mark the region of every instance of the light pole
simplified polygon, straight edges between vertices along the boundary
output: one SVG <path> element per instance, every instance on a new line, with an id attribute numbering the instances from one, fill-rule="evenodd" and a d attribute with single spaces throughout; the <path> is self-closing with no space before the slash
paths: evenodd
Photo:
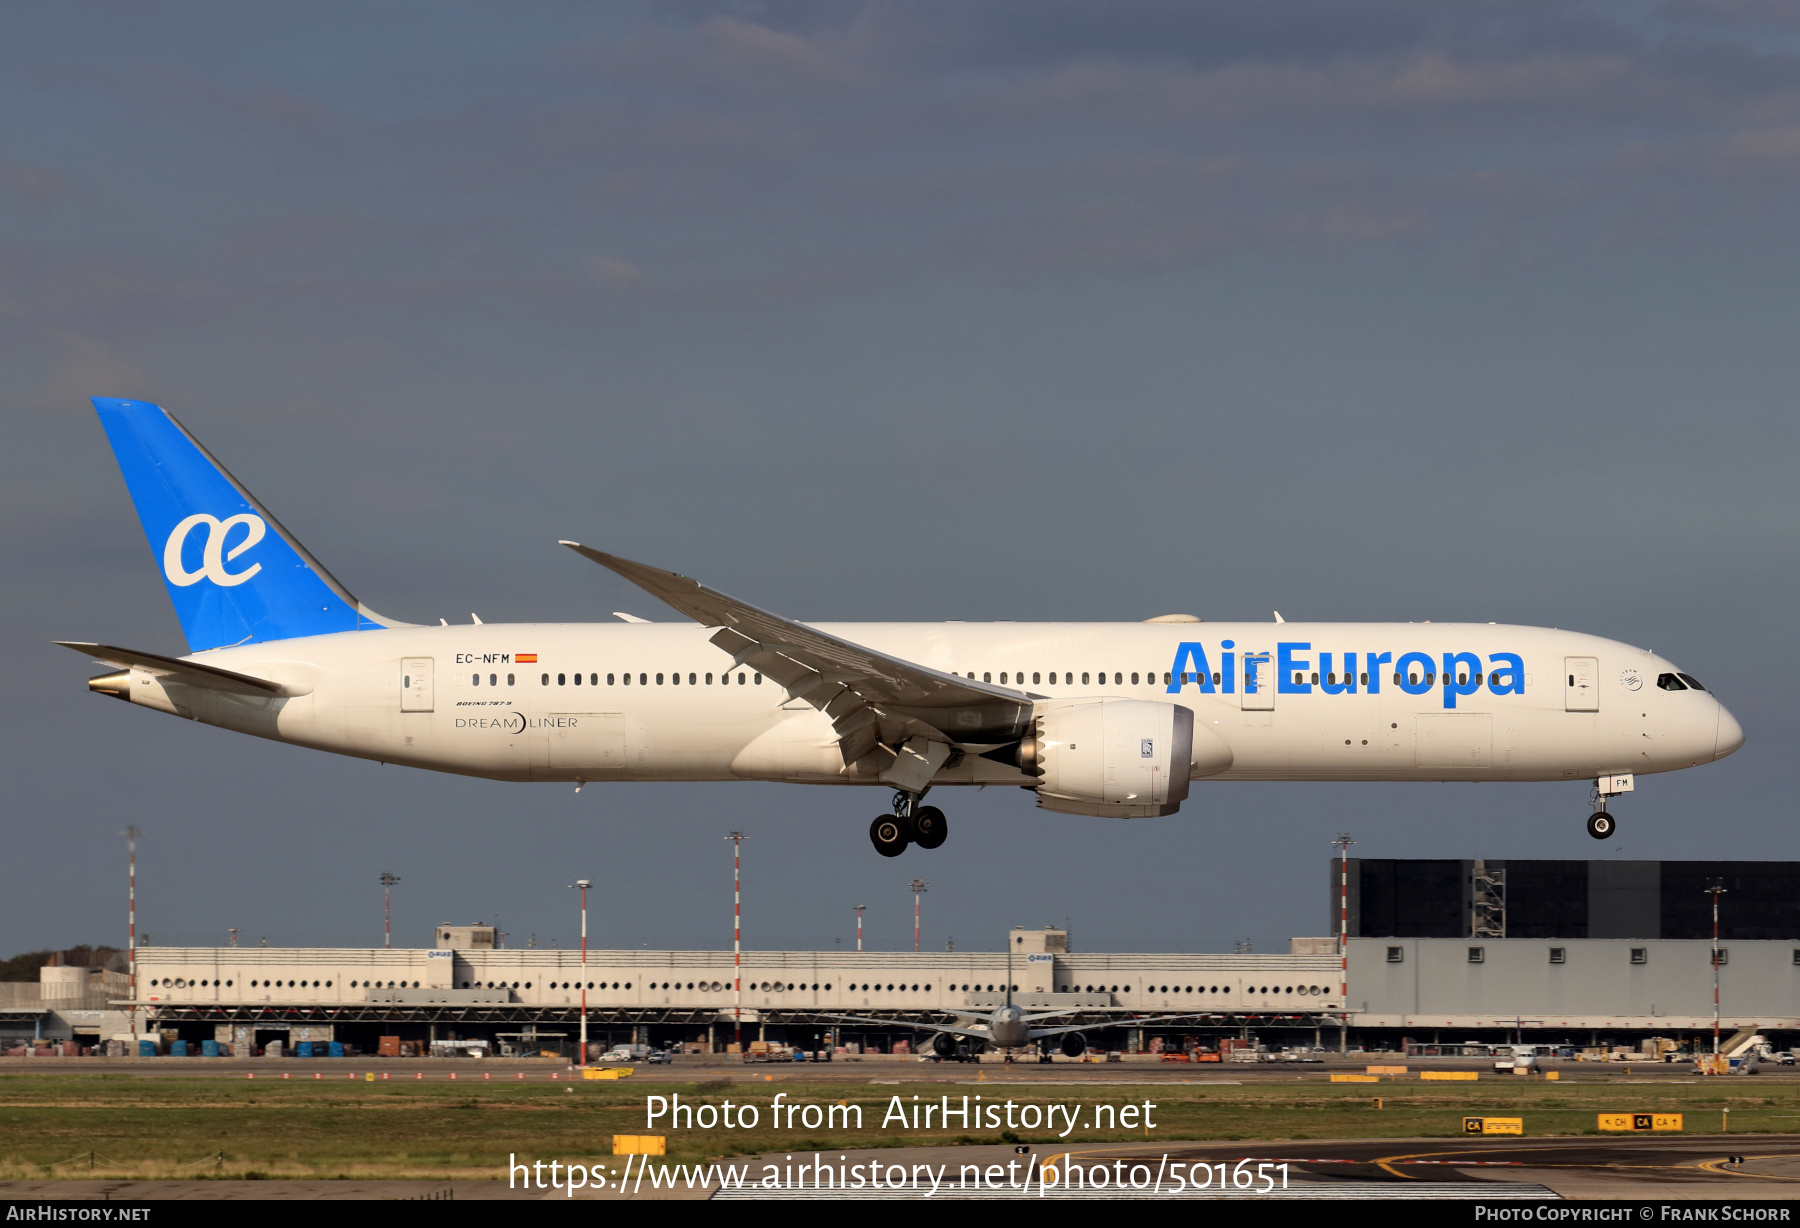
<path id="1" fill-rule="evenodd" d="M 131 1006 L 128 1017 L 128 1028 L 133 1037 L 135 1048 L 137 988 L 135 954 L 137 945 L 135 919 L 135 843 L 141 831 L 134 825 L 130 825 L 121 832 L 128 842 L 128 964 Z"/>
<path id="2" fill-rule="evenodd" d="M 398 876 L 388 872 L 383 872 L 380 876 L 380 881 L 384 888 L 384 949 L 391 949 L 391 919 L 390 896 L 392 886 L 401 881 Z"/>
<path id="3" fill-rule="evenodd" d="M 584 1068 L 587 1064 L 588 1046 L 586 994 L 587 990 L 586 974 L 587 960 L 587 892 L 591 885 L 591 880 L 582 879 L 571 885 L 580 890 L 581 926 L 581 958 L 579 1056 L 579 1065 Z"/>
<path id="4" fill-rule="evenodd" d="M 863 914 L 867 906 L 860 904 L 854 906 L 857 915 L 856 938 L 856 948 L 859 953 L 863 950 Z"/>
<path id="5" fill-rule="evenodd" d="M 1348 934 L 1347 929 L 1347 860 L 1348 848 L 1356 842 L 1347 834 L 1340 834 L 1334 842 L 1340 849 L 1340 922 L 1339 931 L 1340 967 L 1340 1054 L 1347 1054 L 1347 1028 L 1348 1006 L 1347 967 Z"/>
<path id="6" fill-rule="evenodd" d="M 920 901 L 922 894 L 928 890 L 927 884 L 922 879 L 914 879 L 909 886 L 915 896 L 915 918 L 914 951 L 918 952 L 920 948 Z"/>
<path id="7" fill-rule="evenodd" d="M 1713 925 L 1712 948 L 1712 970 L 1714 991 L 1712 1053 L 1716 1061 L 1720 1052 L 1720 984 L 1719 961 L 1719 896 L 1726 892 L 1719 880 L 1715 880 L 1714 885 L 1704 890 L 1712 897 L 1712 917 Z"/>
<path id="8" fill-rule="evenodd" d="M 743 1054 L 741 1032 L 741 841 L 747 837 L 740 831 L 735 830 L 725 838 L 733 843 L 734 883 L 734 978 L 733 982 L 734 1002 L 734 1043 L 740 1056 Z"/>

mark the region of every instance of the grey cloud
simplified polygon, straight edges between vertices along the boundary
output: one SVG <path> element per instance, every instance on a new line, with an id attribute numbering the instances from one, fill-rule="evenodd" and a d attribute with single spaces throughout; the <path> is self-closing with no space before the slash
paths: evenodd
<path id="1" fill-rule="evenodd" d="M 241 69 L 217 66 L 206 72 L 181 63 L 142 61 L 102 70 L 90 65 L 71 62 L 43 65 L 32 70 L 32 78 L 45 86 L 87 94 L 96 93 L 113 97 L 136 114 L 173 118 L 210 128 L 239 122 L 257 126 L 278 125 L 289 131 L 319 126 L 336 118 L 327 106 L 316 100 L 302 98 L 270 82 L 258 79 Z"/>
<path id="2" fill-rule="evenodd" d="M 1152 0 L 1121 4 L 1095 4 L 1072 0 L 1002 0 L 977 6 L 946 0 L 900 3 L 887 0 L 855 6 L 802 2 L 730 7 L 778 28 L 824 35 L 854 27 L 868 53 L 900 66 L 1030 72 L 1084 58 L 1198 66 L 1243 62 L 1328 63 L 1344 57 L 1376 56 L 1429 46 L 1458 54 L 1517 56 L 1548 48 L 1589 53 L 1626 50 L 1642 45 L 1642 35 L 1628 23 L 1571 0 L 1485 0 L 1450 6 L 1419 0 L 1378 0 L 1351 6 L 1320 0 L 1301 0 L 1253 5 Z M 720 9 L 717 5 L 671 5 L 691 22 Z"/>
<path id="3" fill-rule="evenodd" d="M 69 183 L 64 177 L 47 168 L 0 159 L 0 184 L 12 193 L 17 200 L 29 206 L 41 208 L 63 196 L 69 189 Z"/>
<path id="4" fill-rule="evenodd" d="M 850 33 L 805 33 L 776 29 L 726 13 L 707 17 L 689 30 L 658 29 L 621 42 L 590 43 L 567 50 L 557 58 L 659 89 L 681 88 L 706 93 L 783 97 L 833 93 L 867 87 L 879 78 L 865 65 L 857 63 L 858 44 L 853 25 Z"/>

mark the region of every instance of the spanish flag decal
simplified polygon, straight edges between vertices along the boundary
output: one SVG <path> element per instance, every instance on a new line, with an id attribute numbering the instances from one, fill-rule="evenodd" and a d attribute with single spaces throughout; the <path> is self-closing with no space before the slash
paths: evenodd
<path id="1" fill-rule="evenodd" d="M 536 664 L 539 656 L 535 653 L 517 653 L 514 658 L 516 663 L 523 664 Z"/>

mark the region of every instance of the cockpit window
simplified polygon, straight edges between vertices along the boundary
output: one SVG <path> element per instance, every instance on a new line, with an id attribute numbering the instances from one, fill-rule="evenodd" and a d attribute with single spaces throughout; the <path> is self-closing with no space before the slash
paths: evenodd
<path id="1" fill-rule="evenodd" d="M 1690 687 L 1696 690 L 1704 691 L 1707 689 L 1696 679 L 1693 676 L 1682 673 L 1677 676 Z"/>
<path id="2" fill-rule="evenodd" d="M 1689 689 L 1674 673 L 1663 673 L 1658 676 L 1656 684 L 1658 688 L 1667 691 L 1679 691 Z"/>

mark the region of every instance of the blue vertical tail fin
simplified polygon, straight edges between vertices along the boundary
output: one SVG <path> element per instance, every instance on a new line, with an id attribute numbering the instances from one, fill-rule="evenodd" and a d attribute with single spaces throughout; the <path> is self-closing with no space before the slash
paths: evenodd
<path id="1" fill-rule="evenodd" d="M 94 397 L 96 407 L 192 652 L 236 645 L 398 625 L 364 608 L 192 435 L 161 407 L 145 402 Z"/>

